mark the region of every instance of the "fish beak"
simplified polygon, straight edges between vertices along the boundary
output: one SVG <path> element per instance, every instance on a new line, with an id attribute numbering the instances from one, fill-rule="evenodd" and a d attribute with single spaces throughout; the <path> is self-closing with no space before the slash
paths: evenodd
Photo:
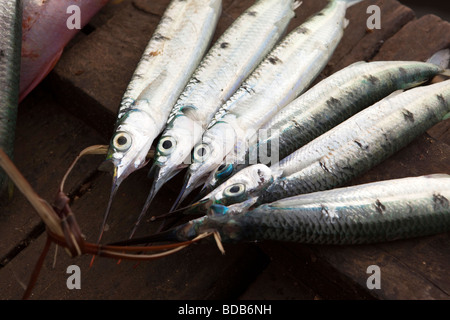
<path id="1" fill-rule="evenodd" d="M 174 212 L 172 211 L 176 210 L 186 197 L 190 194 L 191 190 L 190 177 L 192 176 L 188 173 L 185 177 L 185 179 L 181 190 L 179 194 L 172 207 L 171 208 L 169 213 Z"/>
<path id="2" fill-rule="evenodd" d="M 192 174 L 192 172 L 188 171 L 185 177 L 183 185 L 179 195 L 178 196 L 175 202 L 170 211 L 171 212 L 177 209 L 179 206 L 187 196 L 201 184 L 201 179 L 199 179 L 198 175 Z"/>
<path id="3" fill-rule="evenodd" d="M 97 244 L 100 243 L 103 234 L 107 219 L 109 215 L 111 208 L 113 199 L 120 185 L 123 181 L 130 173 L 123 174 L 124 172 L 121 167 L 116 165 L 113 163 L 114 168 L 113 169 L 113 180 L 110 195 L 108 202 L 107 208 L 105 212 L 97 242 Z M 107 160 L 108 161 L 103 162 L 99 169 L 106 171 L 110 171 L 108 167 L 110 167 L 111 161 Z"/>
<path id="4" fill-rule="evenodd" d="M 156 195 L 163 185 L 181 170 L 177 168 L 169 170 L 168 171 L 168 167 L 162 167 L 156 163 L 154 163 L 149 172 L 148 176 L 153 179 L 152 185 L 148 196 L 141 212 L 133 228 L 129 238 L 131 239 L 136 231 L 142 219 L 149 208 L 152 201 Z"/>

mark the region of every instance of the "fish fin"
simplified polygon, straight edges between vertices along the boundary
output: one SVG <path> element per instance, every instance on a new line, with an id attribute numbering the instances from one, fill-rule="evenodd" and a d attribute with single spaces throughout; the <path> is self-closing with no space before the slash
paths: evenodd
<path id="1" fill-rule="evenodd" d="M 210 3 L 210 7 L 214 9 L 215 8 L 219 8 L 219 15 L 220 15 L 223 9 L 222 1 L 221 0 L 217 0 L 215 1 Z"/>
<path id="2" fill-rule="evenodd" d="M 365 1 L 363 0 L 337 0 L 339 1 L 346 2 L 346 7 L 348 8 L 354 5 L 359 3 L 360 2 Z"/>
<path id="3" fill-rule="evenodd" d="M 385 97 L 381 100 L 379 101 L 384 101 L 392 98 L 404 92 L 406 90 L 400 89 L 398 90 L 397 90 L 393 92 L 387 96 Z"/>
<path id="4" fill-rule="evenodd" d="M 398 89 L 400 90 L 397 90 L 393 92 L 389 95 L 385 98 L 391 98 L 395 96 L 404 92 L 404 90 L 402 89 Z"/>
<path id="5" fill-rule="evenodd" d="M 279 28 L 283 34 L 285 33 L 289 24 L 289 21 L 295 16 L 295 12 L 294 11 L 296 7 L 293 3 L 292 10 L 290 12 L 278 20 L 275 24 L 278 30 Z M 301 5 L 301 2 L 300 3 Z"/>
<path id="6" fill-rule="evenodd" d="M 212 217 L 217 217 L 222 216 L 228 213 L 229 209 L 229 208 L 223 205 L 216 204 L 212 204 L 209 209 L 207 213 L 207 216 Z"/>
<path id="7" fill-rule="evenodd" d="M 450 49 L 443 49 L 433 54 L 426 62 L 434 64 L 442 68 L 442 69 L 446 69 L 449 67 L 450 59 Z"/>
<path id="8" fill-rule="evenodd" d="M 160 88 L 165 86 L 163 86 L 165 79 L 169 76 L 167 71 L 163 70 L 160 74 L 158 74 L 155 78 L 151 80 L 149 85 L 143 89 L 136 100 L 136 101 L 143 100 L 147 100 L 147 98 L 148 94 L 152 92 L 155 88 Z"/>
<path id="9" fill-rule="evenodd" d="M 450 112 L 445 115 L 444 116 L 442 120 L 445 120 L 450 119 Z"/>
<path id="10" fill-rule="evenodd" d="M 434 174 L 431 174 L 422 176 L 425 178 L 432 178 L 449 179 L 450 177 L 450 175 L 445 173 L 438 173 Z"/>
<path id="11" fill-rule="evenodd" d="M 356 62 L 355 62 L 349 65 L 348 67 L 360 65 L 368 63 L 365 61 L 358 61 Z"/>
<path id="12" fill-rule="evenodd" d="M 344 21 L 344 29 L 348 27 L 349 23 L 350 23 L 348 19 L 345 18 Z"/>
<path id="13" fill-rule="evenodd" d="M 292 5 L 292 10 L 294 11 L 302 5 L 303 1 L 294 1 Z"/>
<path id="14" fill-rule="evenodd" d="M 450 77 L 450 69 L 447 69 L 445 70 L 439 74 L 447 77 Z"/>

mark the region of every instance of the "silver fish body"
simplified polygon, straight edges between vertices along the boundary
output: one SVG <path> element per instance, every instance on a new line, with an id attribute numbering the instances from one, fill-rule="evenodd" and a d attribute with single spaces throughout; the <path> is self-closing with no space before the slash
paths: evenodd
<path id="1" fill-rule="evenodd" d="M 5 0 L 0 2 L 0 148 L 4 150 L 10 158 L 13 158 L 17 111 L 19 100 L 20 62 L 21 51 L 22 29 L 22 0 Z M 8 180 L 6 175 L 0 168 L 0 195 L 3 195 L 8 186 Z"/>
<path id="2" fill-rule="evenodd" d="M 250 210 L 239 211 L 220 206 L 211 208 L 218 213 L 199 218 L 171 232 L 179 242 L 205 232 L 218 231 L 223 242 L 274 240 L 318 244 L 357 244 L 382 242 L 441 233 L 450 231 L 450 175 L 437 175 L 405 178 L 371 183 L 355 186 L 311 193 L 297 196 L 262 205 Z"/>
<path id="3" fill-rule="evenodd" d="M 289 22 L 294 16 L 294 9 L 299 5 L 293 0 L 265 0 L 258 1 L 237 18 L 233 23 L 215 43 L 201 62 L 173 108 L 165 128 L 157 145 L 155 160 L 149 174 L 155 180 L 147 202 L 143 211 L 147 210 L 151 200 L 162 185 L 188 164 L 192 148 L 200 141 L 203 132 L 220 106 L 234 93 L 244 79 L 251 73 L 284 33 Z"/>
<path id="4" fill-rule="evenodd" d="M 193 162 L 189 168 L 186 178 L 188 186 L 191 190 L 205 182 L 210 173 L 217 168 L 225 158 L 228 163 L 238 159 L 247 148 L 249 141 L 255 139 L 257 130 L 268 121 L 280 110 L 292 101 L 307 88 L 325 66 L 343 36 L 347 22 L 345 15 L 349 2 L 337 0 L 330 2 L 326 8 L 295 29 L 281 41 L 228 101 L 221 108 L 217 113 L 202 138 L 202 143 L 196 146 L 193 151 Z"/>

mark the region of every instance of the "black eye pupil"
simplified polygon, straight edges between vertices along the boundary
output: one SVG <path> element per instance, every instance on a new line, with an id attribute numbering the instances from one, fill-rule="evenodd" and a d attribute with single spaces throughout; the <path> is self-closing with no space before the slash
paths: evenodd
<path id="1" fill-rule="evenodd" d="M 165 149 L 170 149 L 172 146 L 172 142 L 169 140 L 167 140 L 163 142 L 162 147 Z"/>
<path id="2" fill-rule="evenodd" d="M 206 153 L 206 149 L 203 147 L 199 149 L 198 150 L 197 152 L 198 156 L 203 157 Z"/>
<path id="3" fill-rule="evenodd" d="M 127 138 L 123 136 L 120 136 L 117 140 L 118 144 L 121 145 L 125 145 L 127 142 Z"/>
<path id="4" fill-rule="evenodd" d="M 223 164 L 219 166 L 218 171 L 222 171 L 226 166 L 227 165 Z"/>
<path id="5" fill-rule="evenodd" d="M 236 193 L 239 192 L 240 188 L 239 186 L 234 186 L 230 188 L 230 192 L 232 193 Z"/>

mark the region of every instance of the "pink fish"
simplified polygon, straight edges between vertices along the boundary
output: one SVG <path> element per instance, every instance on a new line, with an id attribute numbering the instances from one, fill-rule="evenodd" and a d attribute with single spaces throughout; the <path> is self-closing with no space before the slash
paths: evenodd
<path id="1" fill-rule="evenodd" d="M 109 0 L 23 0 L 23 16 L 22 25 L 23 29 L 22 38 L 22 54 L 20 88 L 20 102 L 45 78 L 54 67 L 60 58 L 64 49 L 67 44 L 76 34 L 79 30 L 78 27 L 84 27 L 90 20 Z M 76 21 L 78 12 L 80 20 L 78 26 Z M 72 26 L 76 26 L 74 29 L 67 26 Z"/>

